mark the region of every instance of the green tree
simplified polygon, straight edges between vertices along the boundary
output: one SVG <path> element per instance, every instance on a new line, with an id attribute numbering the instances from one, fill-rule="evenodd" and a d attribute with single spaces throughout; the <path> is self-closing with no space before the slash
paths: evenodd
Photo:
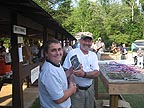
<path id="1" fill-rule="evenodd" d="M 65 27 L 67 27 L 65 24 L 65 22 L 70 15 L 71 17 L 71 10 L 72 12 L 71 4 L 71 0 L 65 0 L 58 6 L 57 11 L 57 15 L 53 16 L 58 20 L 58 22 L 61 24 Z"/>
<path id="2" fill-rule="evenodd" d="M 130 45 L 134 40 L 139 39 L 144 39 L 144 15 L 143 13 L 144 11 L 139 9 L 138 5 L 136 5 L 135 0 L 121 0 L 124 2 L 118 2 L 115 0 L 98 0 L 95 2 L 91 2 L 88 0 L 80 0 L 76 3 L 79 3 L 73 7 L 71 5 L 71 0 L 33 0 L 35 1 L 54 17 L 63 27 L 67 29 L 67 31 L 73 34 L 73 35 L 78 32 L 84 31 L 88 31 L 94 34 L 94 38 L 96 42 L 98 37 L 102 37 L 107 47 L 108 46 L 114 41 L 118 44 L 124 43 L 128 45 Z M 144 4 L 143 0 L 140 1 L 141 5 L 144 10 Z"/>

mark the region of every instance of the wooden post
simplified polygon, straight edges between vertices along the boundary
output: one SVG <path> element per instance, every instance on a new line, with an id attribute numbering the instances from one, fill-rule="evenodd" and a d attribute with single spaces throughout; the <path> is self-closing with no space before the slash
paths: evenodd
<path id="1" fill-rule="evenodd" d="M 46 43 L 47 39 L 47 31 L 46 27 L 44 27 L 43 36 L 43 45 Z"/>
<path id="2" fill-rule="evenodd" d="M 58 33 L 59 32 L 55 31 L 55 39 L 58 39 Z"/>
<path id="3" fill-rule="evenodd" d="M 95 96 L 96 100 L 98 97 L 98 78 L 97 76 L 94 80 L 94 84 Z"/>
<path id="4" fill-rule="evenodd" d="M 110 108 L 118 108 L 118 95 L 110 95 Z"/>
<path id="5" fill-rule="evenodd" d="M 61 38 L 61 44 L 63 48 L 64 44 L 63 41 L 64 43 L 63 39 L 64 37 L 62 33 Z"/>
<path id="6" fill-rule="evenodd" d="M 17 15 L 16 13 L 12 13 L 11 16 L 11 48 L 12 46 L 11 53 L 12 61 L 11 63 L 13 75 L 12 91 L 12 102 L 13 108 L 22 108 L 24 107 L 23 102 L 23 93 L 22 84 L 23 84 L 21 80 L 21 74 L 20 70 L 21 70 L 19 65 L 19 61 L 18 46 L 18 35 L 13 33 L 13 25 L 16 25 L 17 23 Z"/>

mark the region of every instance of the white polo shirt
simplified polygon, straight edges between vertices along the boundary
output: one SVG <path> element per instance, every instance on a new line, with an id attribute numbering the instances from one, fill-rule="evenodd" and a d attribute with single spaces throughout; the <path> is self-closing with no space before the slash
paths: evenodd
<path id="1" fill-rule="evenodd" d="M 73 55 L 77 55 L 79 61 L 82 65 L 83 66 L 83 70 L 86 72 L 89 72 L 95 70 L 99 70 L 98 59 L 96 53 L 95 53 L 91 51 L 89 51 L 89 53 L 85 55 L 80 49 L 81 48 L 77 48 L 72 50 L 71 50 L 66 57 L 64 62 L 63 65 L 64 68 L 68 69 L 72 66 L 70 60 L 70 59 Z M 93 79 L 78 77 L 74 75 L 73 76 L 74 82 L 80 86 L 84 87 L 89 86 L 92 84 Z"/>

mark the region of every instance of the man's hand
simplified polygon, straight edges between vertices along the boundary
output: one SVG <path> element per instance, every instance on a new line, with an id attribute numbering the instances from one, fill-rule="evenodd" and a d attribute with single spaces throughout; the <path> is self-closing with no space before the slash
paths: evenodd
<path id="1" fill-rule="evenodd" d="M 72 82 L 70 82 L 69 86 L 69 90 L 70 88 L 73 92 L 73 94 L 75 94 L 77 90 L 76 84 Z"/>
<path id="2" fill-rule="evenodd" d="M 98 70 L 94 70 L 89 72 L 84 72 L 83 69 L 79 69 L 81 70 L 75 70 L 73 73 L 75 76 L 80 77 L 93 79 L 99 75 L 99 71 Z"/>
<path id="3" fill-rule="evenodd" d="M 83 69 L 78 69 L 80 70 L 74 70 L 73 74 L 78 77 L 84 77 L 84 73 Z"/>

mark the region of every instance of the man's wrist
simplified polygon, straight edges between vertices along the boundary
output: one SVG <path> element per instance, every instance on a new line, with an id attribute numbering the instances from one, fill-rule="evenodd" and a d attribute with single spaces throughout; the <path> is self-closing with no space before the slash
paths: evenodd
<path id="1" fill-rule="evenodd" d="M 87 74 L 85 71 L 84 74 L 83 78 L 86 78 Z"/>

